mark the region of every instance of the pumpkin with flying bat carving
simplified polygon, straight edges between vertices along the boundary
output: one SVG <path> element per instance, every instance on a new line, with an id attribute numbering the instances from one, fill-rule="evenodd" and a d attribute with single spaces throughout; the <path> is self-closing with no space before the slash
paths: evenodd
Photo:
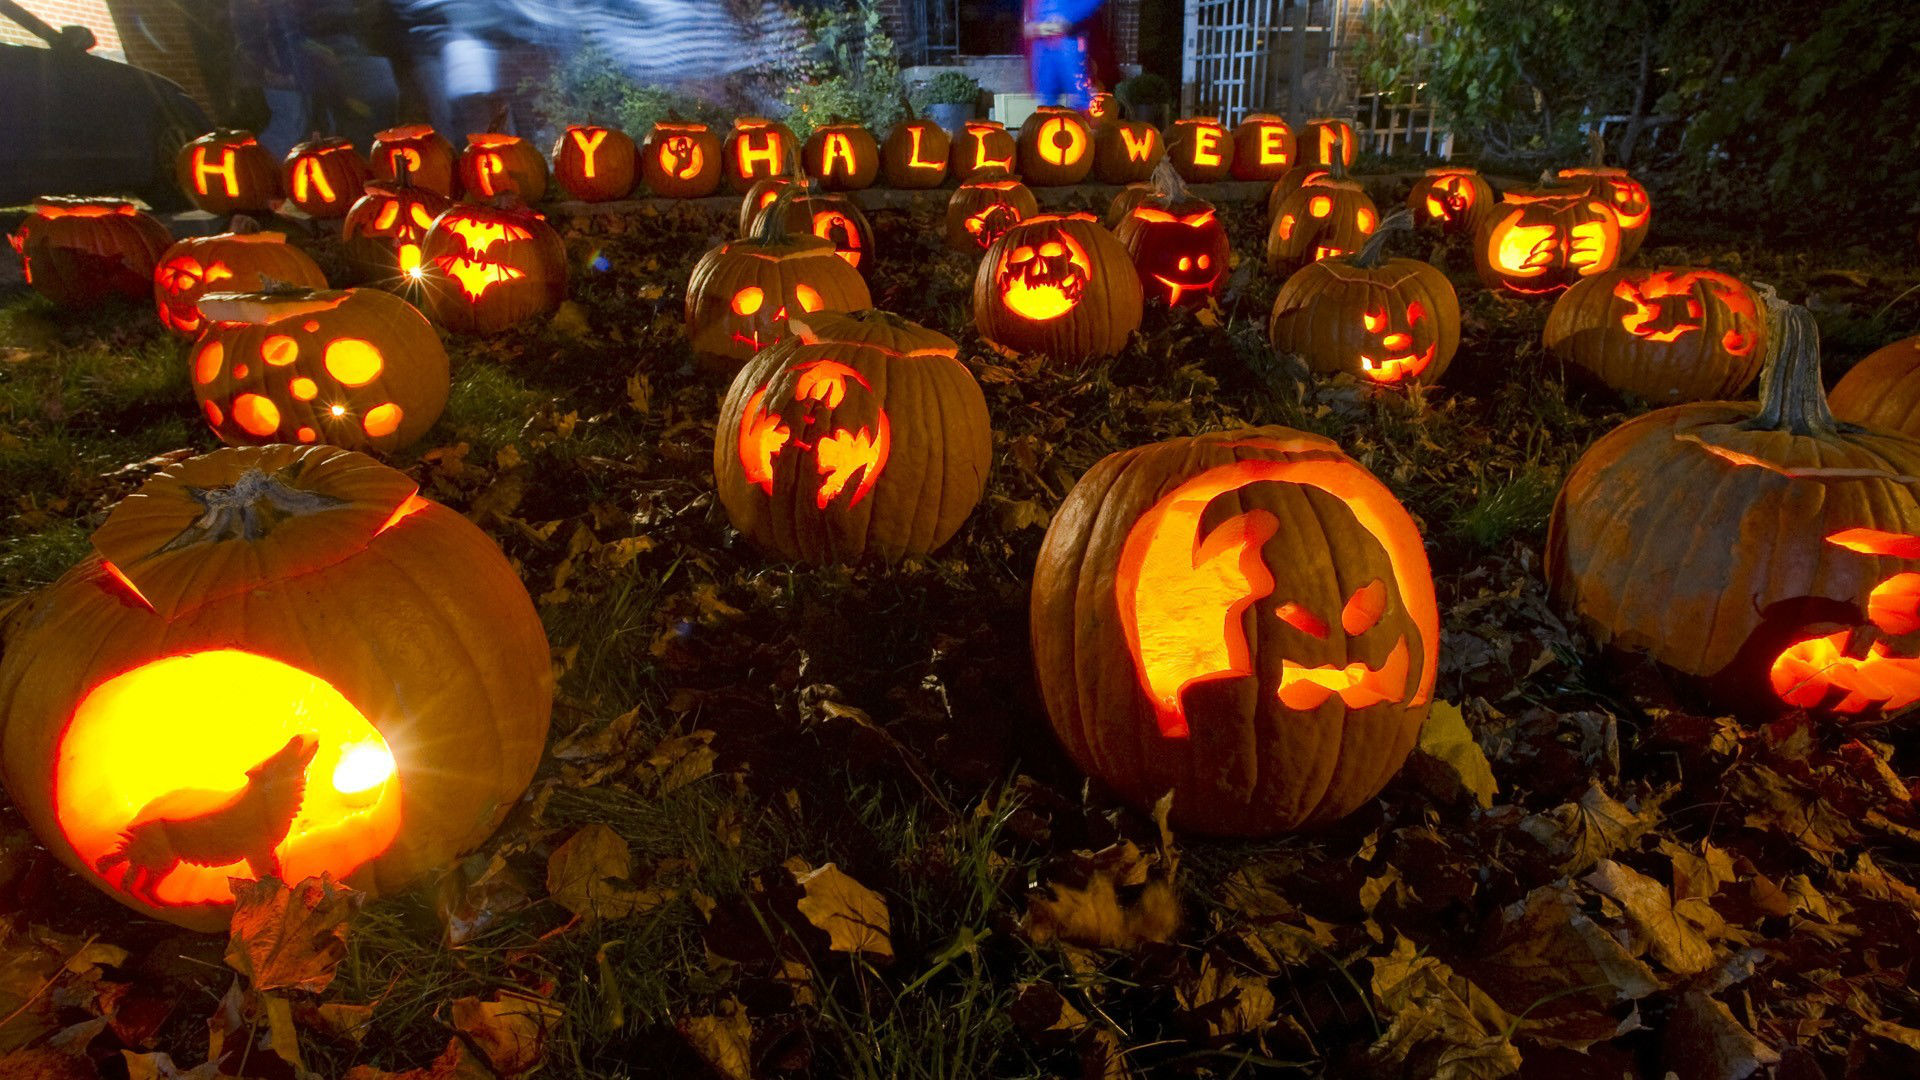
<path id="1" fill-rule="evenodd" d="M 426 300 L 435 322 L 450 329 L 482 333 L 496 332 L 557 309 L 567 296 L 567 261 L 563 242 L 541 214 L 504 198 L 499 205 L 464 203 L 453 205 L 436 220 L 424 239 L 422 252 Z"/>
<path id="2" fill-rule="evenodd" d="M 189 339 L 199 334 L 207 325 L 198 303 L 208 293 L 260 290 L 269 280 L 301 287 L 325 289 L 327 283 L 321 270 L 306 253 L 285 243 L 284 233 L 258 231 L 251 219 L 238 218 L 233 232 L 179 240 L 162 254 L 153 273 L 153 293 L 159 319 L 164 327 Z"/>
<path id="3" fill-rule="evenodd" d="M 1191 194 L 1172 165 L 1164 162 L 1157 171 L 1150 191 L 1122 216 L 1114 235 L 1131 256 L 1146 294 L 1171 306 L 1205 306 L 1217 291 L 1226 274 L 1231 253 L 1228 237 L 1213 205 Z"/>
<path id="4" fill-rule="evenodd" d="M 1437 670 L 1439 621 L 1432 579 L 1417 526 L 1387 488 L 1328 439 L 1278 426 L 1175 439 L 1109 455 L 1080 478 L 1052 520 L 1034 570 L 1030 613 L 1032 646 L 1040 689 L 1055 733 L 1075 763 L 1134 805 L 1149 806 L 1171 789 L 1171 821 L 1184 828 L 1212 834 L 1264 835 L 1331 822 L 1373 798 L 1404 761 L 1428 712 Z"/>
<path id="5" fill-rule="evenodd" d="M 641 180 L 654 195 L 673 198 L 692 198 L 710 196 L 718 190 L 723 174 L 722 145 L 719 136 L 706 124 L 669 117 L 654 124 L 638 152 Z"/>
<path id="6" fill-rule="evenodd" d="M 1704 267 L 1620 268 L 1580 279 L 1555 301 L 1544 330 L 1547 349 L 1612 389 L 1658 404 L 1727 399 L 1747 389 L 1759 371 L 1766 352 L 1766 321 L 1759 298 L 1749 286 L 1729 275 Z"/>
<path id="7" fill-rule="evenodd" d="M 1269 335 L 1277 352 L 1300 355 L 1312 371 L 1330 374 L 1346 373 L 1375 384 L 1430 384 L 1442 374 L 1460 345 L 1460 311 L 1456 294 L 1446 275 L 1426 262 L 1385 256 L 1387 238 L 1411 227 L 1408 211 L 1393 214 L 1355 256 L 1337 256 L 1308 264 L 1288 278 L 1276 298 L 1269 323 Z"/>
<path id="8" fill-rule="evenodd" d="M 686 330 L 695 353 L 734 371 L 761 349 L 787 337 L 789 317 L 824 310 L 849 311 L 871 308 L 871 297 L 864 279 L 836 250 L 831 241 L 788 229 L 789 216 L 782 201 L 794 198 L 798 189 L 789 187 L 761 213 L 753 237 L 728 241 L 708 250 L 694 266 L 686 292 Z"/>
<path id="9" fill-rule="evenodd" d="M 281 192 L 279 170 L 272 157 L 249 130 L 219 129 L 198 137 L 182 147 L 175 160 L 175 174 L 181 189 L 199 210 L 216 215 L 270 213 Z"/>
<path id="10" fill-rule="evenodd" d="M 457 156 L 451 142 L 427 123 L 411 123 L 386 129 L 376 134 L 370 155 L 370 164 L 375 178 L 396 181 L 404 174 L 413 186 L 448 199 L 458 195 Z"/>
<path id="11" fill-rule="evenodd" d="M 44 298 L 62 307 L 87 307 L 115 294 L 139 301 L 151 296 L 155 266 L 173 240 L 165 225 L 122 199 L 42 196 L 9 240 L 21 257 L 25 279 Z"/>
<path id="12" fill-rule="evenodd" d="M 564 130 L 556 141 L 551 155 L 554 177 L 570 197 L 587 202 L 600 202 L 624 199 L 634 188 L 637 177 L 637 148 L 632 138 L 619 130 L 601 125 L 574 124 Z"/>
<path id="13" fill-rule="evenodd" d="M 973 296 L 975 326 L 988 343 L 1004 353 L 1034 352 L 1062 362 L 1079 362 L 1116 353 L 1140 324 L 1144 291 L 1126 249 L 1090 214 L 1038 214 L 1010 228 L 987 250 L 976 271 Z"/>
<path id="14" fill-rule="evenodd" d="M 1031 191 L 1016 178 L 998 170 L 982 170 L 956 188 L 948 200 L 945 217 L 945 235 L 948 246 L 954 250 L 977 255 L 1015 225 L 1038 213 L 1037 200 Z"/>

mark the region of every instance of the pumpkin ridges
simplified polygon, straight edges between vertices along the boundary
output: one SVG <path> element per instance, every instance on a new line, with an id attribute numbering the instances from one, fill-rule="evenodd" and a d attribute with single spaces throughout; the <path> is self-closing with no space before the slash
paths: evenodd
<path id="1" fill-rule="evenodd" d="M 1542 337 L 1548 350 L 1611 388 L 1662 404 L 1723 398 L 1746 389 L 1761 368 L 1767 349 L 1768 330 L 1765 318 L 1742 318 L 1736 308 L 1747 305 L 1757 313 L 1762 300 L 1745 283 L 1717 271 L 1694 267 L 1618 268 L 1578 280 L 1555 300 Z M 1672 341 L 1662 342 L 1633 335 L 1623 324 L 1636 303 L 1647 304 L 1642 292 L 1656 292 L 1651 317 L 1664 320 L 1676 296 L 1698 310 L 1690 329 Z M 1744 327 L 1747 350 L 1742 356 L 1730 352 L 1725 337 Z M 1668 293 L 1675 284 L 1687 285 L 1683 292 Z M 1628 300 L 1626 312 L 1620 311 L 1619 299 Z"/>
<path id="2" fill-rule="evenodd" d="M 1920 371 L 1920 336 L 1897 341 L 1872 352 L 1844 374 L 1829 395 L 1829 403 L 1837 418 L 1868 427 L 1914 436 L 1920 435 Z"/>

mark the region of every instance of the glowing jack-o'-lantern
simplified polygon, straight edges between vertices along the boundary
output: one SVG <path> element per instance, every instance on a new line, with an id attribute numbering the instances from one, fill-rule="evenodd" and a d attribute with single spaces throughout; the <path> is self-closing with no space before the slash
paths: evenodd
<path id="1" fill-rule="evenodd" d="M 641 178 L 649 190 L 660 196 L 674 198 L 706 197 L 718 190 L 723 171 L 722 148 L 719 136 L 706 124 L 670 118 L 654 123 L 639 151 Z"/>
<path id="2" fill-rule="evenodd" d="M 573 198 L 588 202 L 599 202 L 623 199 L 633 190 L 637 175 L 637 148 L 631 137 L 616 129 L 597 125 L 571 125 L 561 133 L 552 150 L 553 172 L 561 187 Z"/>
<path id="3" fill-rule="evenodd" d="M 1418 225 L 1435 228 L 1448 235 L 1473 235 L 1494 206 L 1494 196 L 1490 186 L 1477 170 L 1462 166 L 1445 166 L 1428 170 L 1413 186 L 1406 203 Z"/>
<path id="4" fill-rule="evenodd" d="M 398 180 L 404 174 L 413 186 L 449 199 L 458 194 L 457 158 L 452 144 L 429 124 L 413 123 L 386 129 L 376 134 L 370 154 L 370 163 L 375 179 Z"/>
<path id="5" fill-rule="evenodd" d="M 838 255 L 851 266 L 863 273 L 870 272 L 873 264 L 873 233 L 871 225 L 851 194 L 827 193 L 809 190 L 804 194 L 797 192 L 783 204 L 789 232 L 806 232 L 832 243 Z M 761 194 L 772 194 L 758 213 L 772 212 L 784 184 Z M 750 192 L 744 199 L 754 201 L 756 192 Z M 745 235 L 752 235 L 755 229 L 750 226 Z"/>
<path id="6" fill-rule="evenodd" d="M 1556 300 L 1545 326 L 1544 341 L 1548 349 L 1613 389 L 1659 404 L 1726 399 L 1746 389 L 1759 371 L 1766 352 L 1766 323 L 1756 293 L 1732 276 L 1705 268 L 1667 267 L 1655 269 L 1617 269 L 1581 279 Z"/>
<path id="7" fill-rule="evenodd" d="M 1835 386 L 1830 396 L 1833 411 L 1839 419 L 1867 427 L 1920 438 L 1920 336 L 1901 340 L 1870 353 L 1844 375 Z"/>
<path id="8" fill-rule="evenodd" d="M 1130 184 L 1146 180 L 1165 157 L 1166 147 L 1158 129 L 1146 122 L 1116 119 L 1101 120 L 1094 128 L 1094 154 L 1093 177 L 1100 182 L 1110 184 Z"/>
<path id="9" fill-rule="evenodd" d="M 454 205 L 437 218 L 423 242 L 423 281 L 430 311 L 438 324 L 453 329 L 484 333 L 495 332 L 557 309 L 567 296 L 567 265 L 563 242 L 541 214 L 507 200 L 496 206 L 468 203 Z"/>
<path id="10" fill-rule="evenodd" d="M 1011 174 L 1017 172 L 1018 152 L 1014 137 L 999 121 L 969 120 L 964 123 L 961 134 L 952 141 L 949 174 L 963 184 L 982 170 L 998 170 Z"/>
<path id="11" fill-rule="evenodd" d="M 1089 214 L 1038 214 L 1010 228 L 988 249 L 976 272 L 973 297 L 975 326 L 990 345 L 1006 353 L 1034 352 L 1065 362 L 1078 362 L 1115 353 L 1138 326 L 1142 315 L 1142 285 L 1125 248 Z"/>
<path id="12" fill-rule="evenodd" d="M 782 123 L 758 117 L 742 117 L 736 119 L 723 151 L 725 174 L 729 184 L 735 192 L 744 193 L 757 181 L 780 176 L 788 172 L 796 146 L 794 133 Z"/>
<path id="13" fill-rule="evenodd" d="M 1094 141 L 1091 127 L 1079 111 L 1064 106 L 1039 106 L 1022 125 L 1016 143 L 1018 160 L 1028 183 L 1039 186 L 1060 186 L 1080 183 L 1089 175 L 1094 163 Z"/>
<path id="14" fill-rule="evenodd" d="M 1269 114 L 1249 114 L 1233 130 L 1234 151 L 1231 164 L 1231 174 L 1234 179 L 1245 181 L 1272 181 L 1280 179 L 1295 163 L 1296 146 L 1294 133 L 1283 118 Z"/>
<path id="15" fill-rule="evenodd" d="M 1906 698 L 1914 665 L 1876 662 L 1920 655 L 1907 641 L 1883 642 L 1911 631 L 1920 501 L 1911 478 L 1920 474 L 1920 440 L 1843 425 L 1832 417 L 1822 393 L 1817 335 L 1811 314 L 1768 297 L 1774 341 L 1761 381 L 1761 403 L 1704 402 L 1671 406 L 1631 420 L 1597 441 L 1574 467 L 1557 501 L 1550 527 L 1545 567 L 1554 596 L 1600 644 L 1614 650 L 1643 653 L 1674 671 L 1699 679 L 1716 706 L 1739 708 L 1788 703 L 1854 711 Z"/>
<path id="16" fill-rule="evenodd" d="M 320 443 L 351 449 L 390 451 L 409 445 L 430 429 L 444 408 L 449 392 L 448 357 L 430 323 L 406 301 L 375 289 L 317 291 L 278 285 L 260 293 L 210 293 L 200 303 L 210 325 L 191 351 L 189 364 L 195 396 L 215 433 L 227 444 Z"/>
<path id="17" fill-rule="evenodd" d="M 1356 151 L 1355 134 L 1350 122 L 1335 118 L 1318 118 L 1307 121 L 1298 134 L 1299 157 L 1302 161 L 1323 166 L 1333 165 L 1336 161 L 1344 167 L 1351 167 L 1355 159 Z"/>
<path id="18" fill-rule="evenodd" d="M 760 214 L 753 237 L 724 243 L 706 252 L 692 270 L 686 294 L 686 329 L 695 352 L 733 371 L 763 348 L 787 338 L 789 317 L 822 310 L 851 311 L 871 307 L 871 297 L 864 279 L 825 239 L 788 230 L 789 216 L 781 201 L 795 197 L 790 187 Z"/>
<path id="19" fill-rule="evenodd" d="M 736 528 L 763 547 L 785 557 L 818 563 L 927 554 L 945 543 L 966 519 L 983 493 L 990 462 L 991 431 L 983 395 L 950 339 L 884 312 L 871 309 L 847 314 L 823 312 L 793 316 L 793 335 L 756 355 L 734 378 L 716 428 L 714 467 L 719 496 Z"/>
<path id="20" fill-rule="evenodd" d="M 250 131 L 223 129 L 204 134 L 183 146 L 175 160 L 175 172 L 180 188 L 198 209 L 218 216 L 239 213 L 263 214 L 270 212 L 281 191 L 279 172 L 271 156 Z"/>
<path id="21" fill-rule="evenodd" d="M 261 290 L 269 280 L 305 288 L 325 288 L 327 283 L 321 270 L 306 253 L 286 244 L 284 233 L 257 231 L 249 219 L 237 219 L 234 232 L 205 237 L 192 237 L 179 241 L 162 254 L 153 273 L 153 293 L 160 323 L 173 332 L 188 337 L 197 336 L 207 323 L 198 303 L 208 293 Z"/>
<path id="22" fill-rule="evenodd" d="M 982 170 L 958 186 L 948 200 L 945 219 L 946 242 L 951 249 L 972 254 L 982 252 L 1013 226 L 1038 213 L 1038 204 L 1032 192 L 1017 179 L 998 170 Z"/>
<path id="23" fill-rule="evenodd" d="M 1270 272 L 1285 276 L 1313 261 L 1357 252 L 1378 227 L 1379 215 L 1374 203 L 1359 184 L 1347 178 L 1343 166 L 1337 162 L 1329 166 L 1326 177 L 1308 181 L 1285 197 L 1279 204 L 1269 227 L 1266 264 Z"/>
<path id="24" fill-rule="evenodd" d="M 804 144 L 802 155 L 805 172 L 823 189 L 829 191 L 850 191 L 870 187 L 880 171 L 879 148 L 872 134 L 861 125 L 836 118 L 814 130 Z"/>
<path id="25" fill-rule="evenodd" d="M 1614 212 L 1620 231 L 1620 262 L 1629 259 L 1639 250 L 1651 223 L 1651 199 L 1645 186 L 1625 169 L 1605 166 L 1605 139 L 1596 132 L 1590 135 L 1591 160 L 1589 165 L 1560 169 L 1555 175 L 1561 183 L 1585 188 Z"/>
<path id="26" fill-rule="evenodd" d="M 545 157 L 532 144 L 517 136 L 498 132 L 484 132 L 469 134 L 467 146 L 458 160 L 458 175 L 466 198 L 480 202 L 501 196 L 513 196 L 528 204 L 537 203 L 545 197 L 548 184 L 548 167 Z"/>
<path id="27" fill-rule="evenodd" d="M 1168 130 L 1166 137 L 1167 157 L 1184 180 L 1192 183 L 1221 181 L 1230 178 L 1236 150 L 1233 134 L 1214 117 L 1191 117 L 1176 120 Z"/>
<path id="28" fill-rule="evenodd" d="M 543 752 L 553 681 L 542 625 L 517 575 L 491 540 L 459 514 L 420 496 L 412 479 L 365 456 L 331 447 L 223 449 L 168 467 L 117 507 L 91 539 L 95 554 L 11 612 L 0 670 L 0 772 L 13 801 L 50 851 L 87 880 L 139 912 L 201 930 L 226 930 L 233 896 L 229 879 L 274 875 L 291 882 L 326 872 L 364 891 L 393 891 L 483 840 L 520 796 Z"/>
<path id="29" fill-rule="evenodd" d="M 1410 214 L 1403 210 L 1391 216 L 1357 254 L 1312 262 L 1289 277 L 1276 297 L 1268 329 L 1276 351 L 1303 356 L 1311 370 L 1327 374 L 1347 373 L 1372 383 L 1392 385 L 1433 382 L 1444 372 L 1460 343 L 1460 313 L 1456 293 L 1444 274 L 1426 262 L 1385 256 L 1385 243 L 1392 234 L 1412 228 Z"/>
<path id="30" fill-rule="evenodd" d="M 910 104 L 903 101 L 905 116 L 888 134 L 880 149 L 882 172 L 889 186 L 904 189 L 926 189 L 940 186 L 947 174 L 952 143 L 949 133 L 935 122 L 916 116 Z"/>
<path id="31" fill-rule="evenodd" d="M 372 284 L 411 296 L 420 291 L 425 277 L 424 240 L 434 221 L 450 207 L 450 200 L 430 190 L 412 185 L 412 173 L 402 160 L 396 179 L 369 181 L 363 194 L 342 223 L 342 252 L 357 282 Z"/>
<path id="32" fill-rule="evenodd" d="M 1479 226 L 1474 245 L 1476 269 L 1487 286 L 1523 295 L 1542 295 L 1563 290 L 1581 279 L 1611 270 L 1622 256 L 1618 219 L 1609 206 L 1580 185 L 1509 189 Z"/>
<path id="33" fill-rule="evenodd" d="M 62 307 L 86 307 L 114 294 L 138 300 L 150 296 L 155 266 L 172 239 L 164 224 L 138 210 L 132 203 L 116 199 L 47 196 L 37 199 L 32 210 L 9 241 L 22 258 L 25 279 L 41 296 Z"/>
<path id="34" fill-rule="evenodd" d="M 1378 793 L 1409 753 L 1427 711 L 1437 671 L 1439 623 L 1432 580 L 1417 526 L 1384 485 L 1325 438 L 1275 426 L 1183 438 L 1109 455 L 1081 477 L 1052 521 L 1032 576 L 1031 635 L 1038 681 L 1055 733 L 1077 765 L 1133 803 L 1149 806 L 1171 788 L 1173 823 L 1204 833 L 1260 835 L 1324 823 L 1348 814 Z"/>
<path id="35" fill-rule="evenodd" d="M 1085 115 L 1090 124 L 1097 125 L 1102 123 L 1121 119 L 1120 103 L 1112 92 L 1100 91 L 1090 96 Z"/>
<path id="36" fill-rule="evenodd" d="M 336 137 L 316 136 L 291 148 L 283 163 L 283 188 L 289 199 L 299 210 L 316 219 L 335 219 L 344 217 L 363 193 L 364 186 L 372 174 L 367 162 L 347 139 Z"/>
<path id="37" fill-rule="evenodd" d="M 1227 271 L 1231 252 L 1228 237 L 1213 205 L 1191 195 L 1170 163 L 1162 163 L 1150 193 L 1123 216 L 1114 233 L 1132 257 L 1145 293 L 1172 306 L 1206 304 L 1213 296 Z"/>
<path id="38" fill-rule="evenodd" d="M 1304 186 L 1325 181 L 1331 174 L 1329 167 L 1316 164 L 1301 164 L 1289 169 L 1268 191 L 1266 210 L 1269 223 L 1277 216 L 1280 205 L 1290 195 Z"/>

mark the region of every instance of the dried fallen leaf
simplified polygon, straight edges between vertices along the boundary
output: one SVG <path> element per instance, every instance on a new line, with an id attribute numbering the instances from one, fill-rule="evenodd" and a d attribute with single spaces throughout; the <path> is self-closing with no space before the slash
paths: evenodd
<path id="1" fill-rule="evenodd" d="M 175 1065 L 169 1055 L 163 1052 L 145 1053 L 123 1050 L 122 1054 L 129 1080 L 216 1080 L 223 1076 L 215 1062 L 210 1061 L 189 1069 L 182 1069 Z M 37 1074 L 6 1071 L 0 1074 L 9 1077 L 35 1077 Z M 75 1075 L 89 1080 L 97 1074 L 90 1069 L 86 1072 Z M 60 1073 L 41 1074 L 42 1080 L 56 1080 Z M 6 1059 L 0 1058 L 0 1065 L 6 1065 Z"/>
<path id="2" fill-rule="evenodd" d="M 550 855 L 547 872 L 547 889 L 553 900 L 568 911 L 587 919 L 623 919 L 633 914 L 654 909 L 677 896 L 676 891 L 656 887 L 641 889 L 630 884 L 631 858 L 626 841 L 606 825 L 596 823 L 581 828 Z"/>
<path id="3" fill-rule="evenodd" d="M 730 1080 L 751 1080 L 751 1026 L 747 1010 L 737 1000 L 730 998 L 719 1003 L 713 1015 L 682 1017 L 675 1027 L 696 1053 L 715 1073 Z"/>
<path id="4" fill-rule="evenodd" d="M 655 746 L 637 770 L 656 796 L 663 796 L 711 774 L 718 754 L 710 747 L 716 732 L 709 730 L 698 730 L 685 735 L 669 737 Z"/>
<path id="5" fill-rule="evenodd" d="M 1428 759 L 1449 776 L 1456 787 L 1471 796 L 1482 809 L 1490 808 L 1498 789 L 1485 753 L 1475 740 L 1463 717 L 1460 707 L 1452 702 L 1437 700 L 1432 703 L 1428 716 L 1421 729 L 1416 750 L 1421 758 Z"/>
<path id="6" fill-rule="evenodd" d="M 1113 874 L 1099 869 L 1083 887 L 1054 883 L 1029 895 L 1029 907 L 1020 926 L 1028 938 L 1038 944 L 1057 939 L 1070 944 L 1096 948 L 1133 949 L 1150 942 L 1170 942 L 1178 923 L 1178 900 L 1170 883 L 1157 877 L 1141 885 L 1137 896 L 1129 902 L 1122 902 Z"/>
<path id="7" fill-rule="evenodd" d="M 1766 1065 L 1778 1063 L 1781 1056 L 1763 1043 L 1735 1018 L 1726 1004 L 1699 991 L 1691 991 L 1682 996 L 1664 1030 L 1665 1059 L 1671 1071 L 1688 1080 L 1746 1080 Z"/>
<path id="8" fill-rule="evenodd" d="M 1614 799 L 1596 781 L 1577 803 L 1565 804 L 1545 814 L 1532 815 L 1521 823 L 1521 829 L 1542 843 L 1560 861 L 1562 871 L 1569 874 L 1580 873 L 1599 859 L 1608 857 L 1635 843 L 1658 823 L 1658 804 L 1644 805 L 1637 811 Z"/>
<path id="9" fill-rule="evenodd" d="M 443 1052 L 428 1066 L 394 1072 L 367 1065 L 356 1066 L 348 1071 L 341 1080 L 495 1080 L 494 1075 L 461 1038 L 453 1037 Z"/>
<path id="10" fill-rule="evenodd" d="M 1273 1016 L 1276 1001 L 1265 980 L 1237 969 L 1231 962 L 1210 951 L 1203 955 L 1199 972 L 1192 982 L 1179 988 L 1176 995 L 1185 1021 L 1209 1039 L 1257 1032 Z"/>
<path id="11" fill-rule="evenodd" d="M 227 964 L 247 978 L 256 990 L 296 989 L 311 992 L 323 991 L 332 981 L 338 964 L 345 954 L 350 921 L 363 903 L 365 894 L 334 881 L 329 874 L 304 880 L 291 887 L 274 878 L 234 882 L 235 907 L 230 924 L 230 938 L 225 958 Z"/>
<path id="12" fill-rule="evenodd" d="M 1636 936 L 1646 943 L 1656 960 L 1675 974 L 1690 975 L 1706 970 L 1714 961 L 1714 948 L 1699 929 L 1676 913 L 1667 889 L 1655 880 L 1610 859 L 1601 859 L 1593 872 L 1581 880 L 1619 905 Z"/>
<path id="13" fill-rule="evenodd" d="M 1390 956 L 1370 959 L 1373 970 L 1370 989 L 1392 1022 L 1369 1051 L 1383 1062 L 1419 1068 L 1418 1074 L 1438 1080 L 1487 1080 L 1513 1074 L 1521 1066 L 1521 1055 L 1507 1034 L 1515 1025 L 1514 1018 L 1476 985 L 1433 956 L 1422 954 L 1411 941 L 1400 935 Z"/>
<path id="14" fill-rule="evenodd" d="M 500 990 L 489 1002 L 470 996 L 455 1000 L 451 1006 L 451 1022 L 454 1028 L 467 1036 L 502 1080 L 510 1080 L 532 1069 L 541 1062 L 550 1035 L 562 1015 L 560 1006 L 543 999 Z"/>
<path id="15" fill-rule="evenodd" d="M 816 927 L 828 933 L 831 950 L 853 954 L 864 954 L 883 962 L 892 960 L 893 952 L 890 937 L 890 917 L 884 897 L 839 870 L 833 862 L 815 869 L 791 868 L 795 882 L 806 894 L 797 904 L 801 914 Z"/>

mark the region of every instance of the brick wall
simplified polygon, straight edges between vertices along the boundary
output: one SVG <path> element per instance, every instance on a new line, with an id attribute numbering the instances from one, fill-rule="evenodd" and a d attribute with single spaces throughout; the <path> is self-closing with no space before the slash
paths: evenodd
<path id="1" fill-rule="evenodd" d="M 177 82 L 204 108 L 212 107 L 188 34 L 186 20 L 177 0 L 108 0 L 114 21 L 126 46 L 126 58 L 129 63 Z"/>
<path id="2" fill-rule="evenodd" d="M 121 37 L 104 0 L 20 0 L 21 6 L 55 28 L 70 25 L 85 26 L 92 30 L 96 38 L 94 53 L 108 55 L 117 59 L 122 55 Z M 43 42 L 10 19 L 0 18 L 0 43 L 39 45 Z"/>

